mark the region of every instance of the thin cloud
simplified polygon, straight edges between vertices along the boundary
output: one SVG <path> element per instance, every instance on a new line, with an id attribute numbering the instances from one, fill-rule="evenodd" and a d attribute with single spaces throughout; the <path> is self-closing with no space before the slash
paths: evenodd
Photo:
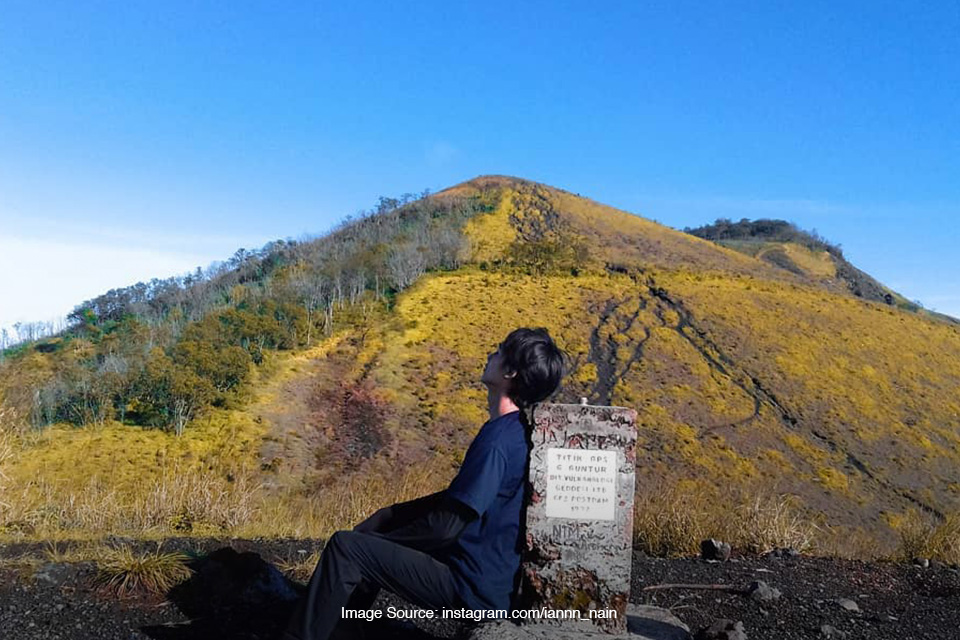
<path id="1" fill-rule="evenodd" d="M 436 166 L 444 166 L 448 165 L 456 159 L 460 154 L 459 150 L 453 145 L 446 141 L 436 141 L 427 146 L 425 153 L 426 160 L 429 165 Z"/>
<path id="2" fill-rule="evenodd" d="M 50 241 L 74 244 L 80 242 L 102 246 L 114 245 L 137 250 L 153 250 L 177 253 L 203 253 L 218 252 L 224 260 L 241 247 L 249 249 L 261 247 L 266 241 L 252 236 L 178 232 L 170 229 L 93 226 L 65 220 L 57 220 L 33 217 L 25 218 L 0 219 L 0 228 L 4 231 L 3 235 L 14 235 L 21 240 Z"/>
<path id="3" fill-rule="evenodd" d="M 200 266 L 206 266 L 218 257 L 209 254 L 119 246 L 113 242 L 67 241 L 5 236 L 0 238 L 0 327 L 9 329 L 15 322 L 57 321 L 70 312 L 77 304 L 113 289 L 152 279 L 184 274 Z"/>

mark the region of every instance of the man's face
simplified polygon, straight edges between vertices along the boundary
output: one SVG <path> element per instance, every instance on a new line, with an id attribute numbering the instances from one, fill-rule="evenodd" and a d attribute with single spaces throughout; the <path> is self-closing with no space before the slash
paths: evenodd
<path id="1" fill-rule="evenodd" d="M 503 356 L 498 345 L 496 349 L 488 354 L 486 366 L 481 377 L 481 382 L 490 387 L 501 389 L 505 389 L 509 386 L 510 380 L 516 373 L 505 370 Z"/>

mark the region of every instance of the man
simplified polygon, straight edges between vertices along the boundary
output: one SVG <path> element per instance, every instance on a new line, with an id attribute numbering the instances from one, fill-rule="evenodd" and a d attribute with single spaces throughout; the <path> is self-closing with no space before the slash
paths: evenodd
<path id="1" fill-rule="evenodd" d="M 284 636 L 285 640 L 327 640 L 340 620 L 342 609 L 368 609 L 382 587 L 423 608 L 509 609 L 519 575 L 521 542 L 521 518 L 530 447 L 521 410 L 552 395 L 563 376 L 564 355 L 544 329 L 522 328 L 512 331 L 489 357 L 480 380 L 487 388 L 489 417 L 469 447 L 461 468 L 447 490 L 382 509 L 350 531 L 339 531 L 330 537 L 308 587 L 308 592 L 290 619 Z"/>

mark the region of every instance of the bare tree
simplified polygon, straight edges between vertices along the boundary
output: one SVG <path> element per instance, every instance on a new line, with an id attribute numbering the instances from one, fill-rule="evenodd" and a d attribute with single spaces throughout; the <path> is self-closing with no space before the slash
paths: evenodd
<path id="1" fill-rule="evenodd" d="M 398 290 L 404 290 L 426 271 L 426 260 L 421 247 L 409 242 L 398 245 L 391 249 L 387 263 L 389 272 Z"/>

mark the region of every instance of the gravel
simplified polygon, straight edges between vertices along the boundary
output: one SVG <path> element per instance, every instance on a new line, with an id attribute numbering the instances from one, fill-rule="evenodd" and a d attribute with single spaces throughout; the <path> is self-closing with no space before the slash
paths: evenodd
<path id="1" fill-rule="evenodd" d="M 794 555 L 745 556 L 735 553 L 725 563 L 694 558 L 656 559 L 634 553 L 631 602 L 667 608 L 695 632 L 721 619 L 741 622 L 749 639 L 856 638 L 903 640 L 960 638 L 960 569 L 933 562 L 929 565 L 885 563 Z M 11 566 L 9 560 L 26 554 L 43 559 L 45 544 L 0 545 L 0 559 L 7 560 L 0 569 L 0 639 L 9 640 L 214 640 L 218 639 L 261 640 L 275 636 L 289 612 L 290 603 L 265 601 L 262 606 L 209 606 L 199 589 L 179 589 L 163 596 L 138 592 L 121 599 L 97 584 L 94 563 L 46 563 L 32 568 Z M 272 564 L 320 548 L 320 541 L 282 540 L 278 541 L 180 539 L 163 541 L 163 550 L 182 549 L 198 558 L 226 545 L 240 552 L 255 552 Z M 402 640 L 451 637 L 452 629 L 423 630 L 380 623 L 369 637 Z M 667 583 L 725 585 L 734 590 L 680 588 L 643 591 L 643 587 Z M 761 582 L 781 595 L 775 599 L 749 598 L 751 584 Z M 133 546 L 153 551 L 158 544 L 136 542 Z"/>

